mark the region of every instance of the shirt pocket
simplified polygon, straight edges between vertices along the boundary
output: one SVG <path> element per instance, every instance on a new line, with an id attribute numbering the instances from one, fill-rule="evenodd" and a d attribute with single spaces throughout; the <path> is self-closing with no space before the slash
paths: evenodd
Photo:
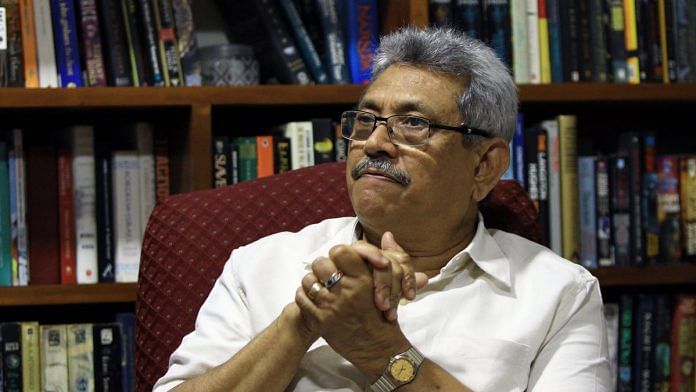
<path id="1" fill-rule="evenodd" d="M 492 338 L 466 337 L 438 337 L 432 347 L 433 352 L 428 357 L 446 370 L 466 386 L 476 392 L 493 391 L 499 392 L 508 391 L 524 391 L 527 385 L 532 351 L 529 346 L 511 341 Z"/>

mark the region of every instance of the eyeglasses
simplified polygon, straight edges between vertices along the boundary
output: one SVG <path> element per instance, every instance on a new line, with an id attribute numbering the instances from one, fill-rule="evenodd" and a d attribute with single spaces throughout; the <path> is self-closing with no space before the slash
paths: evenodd
<path id="1" fill-rule="evenodd" d="M 427 144 L 432 128 L 455 131 L 467 135 L 475 135 L 489 138 L 493 137 L 490 132 L 462 125 L 458 127 L 432 123 L 429 119 L 412 115 L 394 115 L 387 117 L 379 117 L 372 113 L 363 111 L 346 111 L 342 113 L 341 122 L 342 136 L 346 139 L 353 141 L 364 141 L 368 139 L 377 126 L 379 121 L 385 123 L 387 128 L 389 137 L 391 142 L 398 145 L 415 146 L 423 145 Z"/>

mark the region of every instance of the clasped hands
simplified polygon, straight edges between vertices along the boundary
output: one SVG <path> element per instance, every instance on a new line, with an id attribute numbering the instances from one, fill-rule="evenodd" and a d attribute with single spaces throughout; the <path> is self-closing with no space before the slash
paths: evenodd
<path id="1" fill-rule="evenodd" d="M 304 326 L 315 338 L 321 336 L 337 352 L 369 376 L 377 378 L 392 355 L 406 350 L 410 345 L 397 323 L 397 307 L 402 297 L 411 300 L 415 298 L 416 291 L 427 284 L 427 275 L 415 271 L 410 257 L 396 242 L 391 232 L 385 232 L 381 240 L 381 249 L 363 240 L 350 245 L 337 245 L 330 250 L 329 257 L 319 257 L 312 263 L 312 271 L 306 275 L 296 293 L 295 301 L 300 310 Z"/>

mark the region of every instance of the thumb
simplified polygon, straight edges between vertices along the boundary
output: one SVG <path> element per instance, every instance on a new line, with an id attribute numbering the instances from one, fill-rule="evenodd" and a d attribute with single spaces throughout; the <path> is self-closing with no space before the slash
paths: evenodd
<path id="1" fill-rule="evenodd" d="M 421 272 L 416 272 L 415 274 L 416 286 L 416 290 L 420 290 L 422 288 L 427 284 L 429 279 L 425 273 Z"/>
<path id="2" fill-rule="evenodd" d="M 404 252 L 403 248 L 396 242 L 393 235 L 390 231 L 386 231 L 383 235 L 381 241 L 381 248 L 384 250 L 391 250 L 400 252 Z"/>

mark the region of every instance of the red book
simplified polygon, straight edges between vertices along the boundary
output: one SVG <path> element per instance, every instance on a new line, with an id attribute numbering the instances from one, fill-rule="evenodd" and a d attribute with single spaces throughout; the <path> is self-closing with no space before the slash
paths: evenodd
<path id="1" fill-rule="evenodd" d="M 76 257 L 75 224 L 73 200 L 72 157 L 68 151 L 62 150 L 58 152 L 58 200 L 59 222 L 60 261 L 61 281 L 62 284 L 76 284 Z"/>
<path id="2" fill-rule="evenodd" d="M 693 391 L 695 386 L 694 362 L 695 358 L 694 348 L 696 344 L 696 330 L 693 325 L 696 325 L 696 295 L 678 295 L 676 299 L 672 327 L 671 368 L 671 391 Z"/>
<path id="3" fill-rule="evenodd" d="M 274 173 L 274 154 L 273 145 L 274 145 L 272 136 L 257 136 L 256 144 L 257 152 L 257 178 L 272 176 Z"/>

